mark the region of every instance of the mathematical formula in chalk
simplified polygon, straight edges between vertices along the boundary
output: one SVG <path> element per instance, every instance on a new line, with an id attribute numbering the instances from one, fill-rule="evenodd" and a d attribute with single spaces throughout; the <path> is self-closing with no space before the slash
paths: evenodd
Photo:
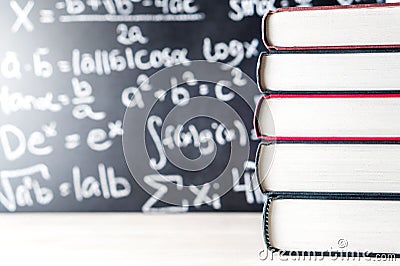
<path id="1" fill-rule="evenodd" d="M 179 212 L 195 210 L 259 210 L 264 200 L 254 176 L 254 157 L 258 142 L 252 129 L 253 108 L 260 93 L 254 84 L 258 55 L 264 50 L 260 34 L 260 18 L 269 10 L 287 6 L 305 6 L 314 4 L 312 0 L 232 0 L 226 1 L 204 0 L 9 0 L 0 2 L 2 12 L 0 58 L 0 211 L 118 211 Z M 168 156 L 179 152 L 193 160 L 197 156 L 213 159 L 209 165 L 199 170 L 182 169 Z M 132 150 L 142 157 L 134 165 L 144 171 L 138 176 L 127 166 L 124 139 L 132 137 L 141 141 Z M 124 129 L 126 110 L 138 116 L 138 121 L 131 121 L 138 133 L 134 136 Z M 207 69 L 193 69 L 193 62 L 199 61 L 225 66 L 205 75 Z M 231 147 L 248 148 L 249 157 L 236 161 L 237 155 L 231 152 Z M 214 99 L 216 106 L 195 105 L 201 99 Z M 169 74 L 161 79 L 153 79 L 161 70 Z M 171 205 L 163 199 L 176 198 L 179 205 Z M 338 4 L 337 0 L 323 0 L 326 5 Z M 221 172 L 225 173 L 223 179 L 212 182 Z M 181 69 L 175 73 L 167 72 L 177 66 Z M 213 119 L 213 114 L 219 115 L 222 119 Z M 196 114 L 210 114 L 208 118 Z M 230 157 L 235 164 L 227 164 Z M 226 192 L 221 189 L 227 187 L 232 188 Z"/>

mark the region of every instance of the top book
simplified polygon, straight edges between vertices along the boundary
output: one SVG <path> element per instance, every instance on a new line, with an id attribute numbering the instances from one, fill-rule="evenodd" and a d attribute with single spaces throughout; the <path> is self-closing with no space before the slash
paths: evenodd
<path id="1" fill-rule="evenodd" d="M 400 48 L 400 3 L 391 3 L 389 4 L 374 4 L 345 6 L 307 7 L 284 8 L 269 12 L 264 16 L 262 24 L 262 33 L 264 43 L 268 49 L 285 50 L 315 49 L 366 48 Z"/>

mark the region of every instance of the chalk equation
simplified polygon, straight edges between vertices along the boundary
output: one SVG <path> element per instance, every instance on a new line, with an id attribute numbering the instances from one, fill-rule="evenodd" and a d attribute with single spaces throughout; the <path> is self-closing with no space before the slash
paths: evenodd
<path id="1" fill-rule="evenodd" d="M 114 211 L 181 212 L 195 210 L 260 210 L 264 198 L 258 187 L 254 171 L 255 151 L 258 144 L 252 125 L 253 108 L 260 94 L 254 83 L 257 58 L 264 49 L 260 36 L 260 18 L 269 10 L 289 6 L 300 6 L 369 3 L 373 0 L 327 0 L 316 2 L 308 0 L 57 0 L 7 0 L 0 3 L 2 12 L 0 57 L 0 211 Z M 206 66 L 194 68 L 196 60 L 222 66 L 218 68 Z M 161 73 L 168 73 L 160 79 L 153 78 Z M 178 72 L 167 72 L 177 66 Z M 131 147 L 124 144 L 131 138 Z M 129 162 L 130 152 L 134 160 Z"/>

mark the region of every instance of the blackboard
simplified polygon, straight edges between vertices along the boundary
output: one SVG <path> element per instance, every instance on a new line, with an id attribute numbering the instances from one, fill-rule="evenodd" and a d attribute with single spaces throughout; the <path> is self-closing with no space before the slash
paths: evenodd
<path id="1" fill-rule="evenodd" d="M 267 10 L 285 6 L 356 4 L 362 2 L 350 0 L 280 0 L 276 1 L 250 0 L 70 0 L 49 1 L 18 0 L 14 1 L 1 1 L 0 88 L 0 212 L 27 211 L 140 211 L 150 212 L 221 211 L 260 211 L 263 197 L 254 178 L 254 157 L 258 143 L 252 131 L 252 112 L 259 93 L 254 83 L 258 54 L 265 49 L 260 40 L 260 19 Z"/>

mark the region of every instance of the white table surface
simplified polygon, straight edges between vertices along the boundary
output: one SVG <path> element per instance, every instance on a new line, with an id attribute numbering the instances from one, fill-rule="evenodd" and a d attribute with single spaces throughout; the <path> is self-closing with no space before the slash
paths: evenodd
<path id="1" fill-rule="evenodd" d="M 96 213 L 92 214 L 66 213 L 58 213 L 46 214 L 0 214 L 0 265 L 43 265 L 80 265 L 110 265 L 114 266 L 127 265 L 293 265 L 309 265 L 310 262 L 294 261 L 276 258 L 263 261 L 259 259 L 259 253 L 264 247 L 262 238 L 261 219 L 261 213 L 210 213 L 164 214 L 117 213 Z M 325 260 L 321 262 L 313 262 L 312 265 L 366 265 L 365 261 L 357 262 L 342 262 Z M 385 264 L 396 265 L 391 262 Z"/>

